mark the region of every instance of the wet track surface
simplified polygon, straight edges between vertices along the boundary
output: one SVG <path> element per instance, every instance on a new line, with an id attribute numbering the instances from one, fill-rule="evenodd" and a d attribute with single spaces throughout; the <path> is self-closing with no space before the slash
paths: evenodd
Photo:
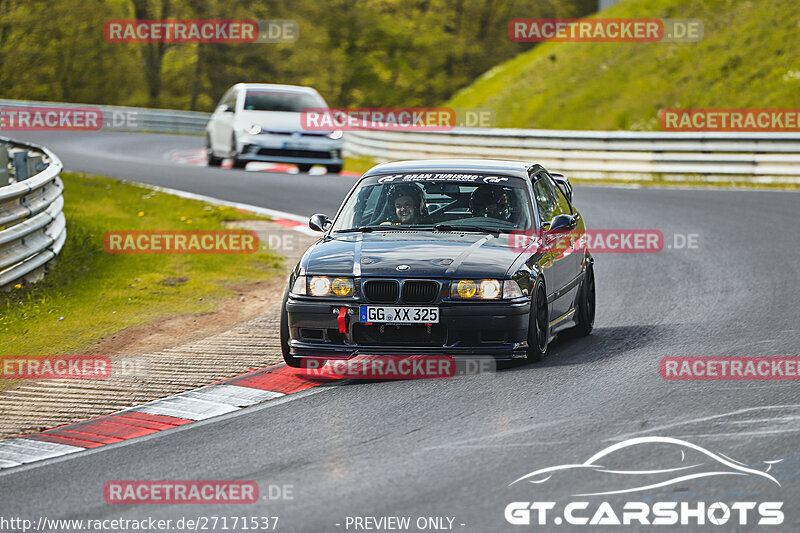
<path id="1" fill-rule="evenodd" d="M 345 531 L 346 516 L 452 517 L 455 531 L 533 530 L 534 525 L 515 528 L 504 519 L 504 508 L 512 501 L 570 501 L 573 496 L 618 482 L 557 475 L 543 484 L 510 483 L 530 472 L 557 465 L 581 463 L 609 445 L 635 437 L 657 436 L 681 439 L 762 470 L 761 462 L 782 459 L 768 471 L 781 485 L 759 476 L 737 475 L 697 479 L 639 493 L 576 498 L 594 506 L 606 500 L 620 510 L 625 501 L 783 501 L 786 517 L 780 531 L 800 528 L 800 392 L 797 381 L 666 381 L 659 376 L 659 361 L 666 356 L 800 356 L 800 323 L 797 308 L 799 194 L 791 192 L 635 189 L 576 186 L 575 201 L 591 229 L 638 228 L 662 230 L 666 249 L 656 254 L 596 254 L 597 316 L 594 333 L 586 339 L 561 338 L 551 345 L 545 361 L 485 375 L 436 380 L 350 383 L 281 402 L 272 402 L 175 430 L 0 474 L 3 515 L 36 518 L 171 518 L 207 516 L 279 516 L 278 531 Z M 44 144 L 60 156 L 66 169 L 99 173 L 304 215 L 322 211 L 332 215 L 356 178 L 215 169 L 174 163 L 170 152 L 201 148 L 202 138 L 130 134 L 30 134 L 23 138 Z M 257 481 L 265 497 L 268 485 L 293 485 L 293 498 L 246 505 L 106 505 L 102 494 L 105 481 L 129 479 L 237 479 Z M 643 447 L 629 449 L 618 469 L 664 468 L 664 456 Z M 675 235 L 698 234 L 698 249 L 674 249 Z"/>

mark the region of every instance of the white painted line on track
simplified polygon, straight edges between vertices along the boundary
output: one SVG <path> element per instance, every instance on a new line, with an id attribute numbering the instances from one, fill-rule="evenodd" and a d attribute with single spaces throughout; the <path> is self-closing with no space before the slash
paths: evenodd
<path id="1" fill-rule="evenodd" d="M 265 401 L 285 396 L 286 395 L 282 393 L 234 385 L 220 384 L 203 387 L 183 394 L 187 397 L 227 404 L 236 407 L 244 407 Z"/>
<path id="2" fill-rule="evenodd" d="M 60 456 L 84 450 L 83 448 L 61 444 L 38 441 L 22 438 L 16 438 L 7 440 L 0 442 L 0 460 L 22 464 Z"/>
<path id="3" fill-rule="evenodd" d="M 301 225 L 291 228 L 307 235 L 320 236 L 321 233 L 313 231 L 307 226 L 308 218 L 301 215 L 265 208 L 248 204 L 227 201 L 212 197 L 169 188 L 162 187 L 138 182 L 127 181 L 149 189 L 184 198 L 202 201 L 216 205 L 226 206 L 244 210 L 270 217 L 276 219 L 285 219 L 300 223 Z"/>

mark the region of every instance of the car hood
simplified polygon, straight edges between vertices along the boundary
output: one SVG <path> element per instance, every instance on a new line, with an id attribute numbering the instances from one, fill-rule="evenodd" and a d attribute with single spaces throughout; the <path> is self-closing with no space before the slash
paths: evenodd
<path id="1" fill-rule="evenodd" d="M 347 234 L 320 240 L 306 252 L 301 264 L 308 275 L 327 275 L 376 277 L 380 276 L 417 278 L 421 277 L 444 278 L 502 278 L 520 253 L 509 246 L 509 235 L 496 236 L 472 233 L 452 233 L 409 231 L 390 231 L 386 232 Z M 399 265 L 406 265 L 409 269 L 397 270 Z"/>

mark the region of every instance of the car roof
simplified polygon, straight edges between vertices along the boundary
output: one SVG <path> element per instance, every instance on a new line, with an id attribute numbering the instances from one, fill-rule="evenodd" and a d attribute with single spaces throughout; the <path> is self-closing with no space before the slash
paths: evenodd
<path id="1" fill-rule="evenodd" d="M 482 159 L 434 159 L 432 160 L 415 160 L 399 161 L 380 164 L 372 168 L 364 174 L 364 177 L 378 174 L 408 172 L 484 173 L 493 173 L 519 177 L 523 179 L 528 179 L 530 170 L 534 167 L 544 168 L 534 163 L 521 161 Z"/>
<path id="2" fill-rule="evenodd" d="M 311 87 L 291 85 L 275 84 L 245 83 L 240 83 L 235 85 L 237 87 L 247 89 L 263 89 L 287 92 L 307 93 L 318 94 L 318 91 Z"/>

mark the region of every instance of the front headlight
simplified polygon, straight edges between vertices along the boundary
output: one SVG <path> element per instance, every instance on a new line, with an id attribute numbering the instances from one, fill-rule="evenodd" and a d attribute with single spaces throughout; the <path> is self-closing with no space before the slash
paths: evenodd
<path id="1" fill-rule="evenodd" d="M 308 292 L 311 296 L 320 297 L 328 296 L 343 297 L 353 296 L 354 290 L 353 280 L 351 278 L 337 277 L 333 278 L 324 276 L 315 276 L 309 278 L 307 284 L 308 288 Z"/>
<path id="2" fill-rule="evenodd" d="M 247 133 L 251 135 L 256 135 L 261 134 L 262 130 L 261 126 L 255 124 L 251 124 L 245 131 Z"/>
<path id="3" fill-rule="evenodd" d="M 462 279 L 451 283 L 451 297 L 459 299 L 500 299 L 503 286 L 500 281 L 495 279 L 473 280 Z"/>
<path id="4" fill-rule="evenodd" d="M 327 137 L 333 140 L 337 140 L 343 137 L 343 131 L 341 130 L 335 130 L 327 135 Z"/>

